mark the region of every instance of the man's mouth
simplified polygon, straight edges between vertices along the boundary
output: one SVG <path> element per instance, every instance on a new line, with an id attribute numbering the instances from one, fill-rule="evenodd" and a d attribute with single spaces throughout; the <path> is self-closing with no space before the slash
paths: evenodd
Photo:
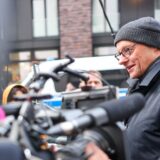
<path id="1" fill-rule="evenodd" d="M 126 67 L 127 71 L 130 72 L 132 71 L 135 65 L 130 65 Z"/>

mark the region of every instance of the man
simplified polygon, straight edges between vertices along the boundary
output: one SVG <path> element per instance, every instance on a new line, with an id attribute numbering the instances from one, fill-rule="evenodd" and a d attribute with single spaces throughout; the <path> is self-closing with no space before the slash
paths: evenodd
<path id="1" fill-rule="evenodd" d="M 96 89 L 101 88 L 103 87 L 102 78 L 102 76 L 100 72 L 93 70 L 91 70 L 87 72 L 89 74 L 87 74 L 89 78 L 86 84 L 84 81 L 82 81 L 80 82 L 79 87 L 80 88 L 84 88 L 82 87 L 88 86 L 92 88 L 92 89 Z"/>
<path id="2" fill-rule="evenodd" d="M 119 64 L 124 65 L 128 72 L 130 77 L 129 86 L 130 86 L 129 93 L 130 94 L 137 92 L 142 93 L 146 99 L 146 103 L 144 108 L 129 119 L 127 123 L 127 130 L 126 128 L 128 142 L 130 147 L 130 160 L 157 160 L 160 156 L 160 23 L 153 18 L 149 17 L 144 17 L 137 20 L 128 23 L 121 28 L 118 32 L 115 38 L 114 43 L 118 51 L 118 53 L 114 56 L 118 59 Z M 105 153 L 98 152 L 99 149 L 96 150 L 95 155 L 100 154 L 100 155 Z M 93 160 L 94 158 L 94 153 L 93 156 L 88 160 Z M 109 158 L 105 157 L 106 158 L 100 160 L 106 160 Z M 89 147 L 87 145 L 86 149 Z"/>
<path id="3" fill-rule="evenodd" d="M 82 80 L 80 80 L 78 85 L 78 89 L 77 88 L 77 84 L 73 83 L 74 82 L 69 82 L 67 83 L 65 91 L 70 92 L 70 91 L 79 90 L 79 89 L 82 90 L 87 90 L 87 91 L 91 89 L 98 89 L 103 87 L 102 76 L 100 72 L 93 70 L 89 70 L 88 72 L 87 70 L 87 74 L 85 71 L 85 75 L 89 77 L 88 78 L 87 82 L 86 82 Z"/>

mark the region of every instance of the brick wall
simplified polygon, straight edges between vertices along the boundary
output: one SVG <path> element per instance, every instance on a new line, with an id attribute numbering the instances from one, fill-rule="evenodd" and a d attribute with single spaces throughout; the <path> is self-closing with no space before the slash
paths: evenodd
<path id="1" fill-rule="evenodd" d="M 59 4 L 60 10 L 59 8 L 60 22 L 60 47 L 61 57 L 64 57 L 64 54 L 67 53 L 74 57 L 80 57 L 91 56 L 92 54 L 92 36 L 91 17 L 91 0 L 59 0 Z"/>

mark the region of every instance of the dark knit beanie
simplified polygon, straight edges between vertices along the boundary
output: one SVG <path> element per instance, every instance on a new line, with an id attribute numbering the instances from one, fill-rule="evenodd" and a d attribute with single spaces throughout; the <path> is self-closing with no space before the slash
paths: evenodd
<path id="1" fill-rule="evenodd" d="M 117 33 L 114 42 L 115 47 L 117 43 L 118 42 L 122 40 L 126 40 L 143 44 L 149 46 L 157 48 L 160 48 L 160 22 L 151 17 L 144 17 L 139 19 L 138 19 L 128 23 L 121 27 L 119 31 Z"/>

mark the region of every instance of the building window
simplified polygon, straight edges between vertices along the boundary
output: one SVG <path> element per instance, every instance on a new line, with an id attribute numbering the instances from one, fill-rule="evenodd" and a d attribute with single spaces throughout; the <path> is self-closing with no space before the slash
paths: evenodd
<path id="1" fill-rule="evenodd" d="M 40 51 L 35 51 L 35 59 L 38 60 L 49 60 L 58 59 L 58 50 L 38 50 Z"/>
<path id="2" fill-rule="evenodd" d="M 108 24 L 104 16 L 99 0 L 93 0 L 93 7 L 92 20 L 93 24 L 92 25 L 93 33 L 110 32 L 110 29 Z M 119 28 L 119 19 L 118 4 L 118 0 L 102 0 L 105 10 L 112 27 L 114 31 L 117 31 Z"/>
<path id="3" fill-rule="evenodd" d="M 7 67 L 9 68 L 8 71 L 12 76 L 11 77 L 10 83 L 17 83 L 23 81 L 31 70 L 32 68 L 32 62 L 19 62 L 17 63 L 12 63 Z"/>
<path id="4" fill-rule="evenodd" d="M 95 47 L 94 50 L 94 55 L 97 56 L 105 56 L 110 55 L 108 56 L 112 55 L 115 55 L 116 51 L 116 48 L 113 46 L 102 46 L 100 47 Z"/>
<path id="5" fill-rule="evenodd" d="M 155 19 L 156 19 L 160 21 L 160 0 L 155 0 L 154 3 L 155 1 L 154 6 L 155 9 L 154 10 L 154 15 Z"/>
<path id="6" fill-rule="evenodd" d="M 59 0 L 32 0 L 33 12 L 33 36 L 36 37 L 40 37 L 57 36 L 59 34 L 58 27 L 58 6 L 57 1 Z"/>
<path id="7" fill-rule="evenodd" d="M 23 51 L 25 52 L 21 52 L 11 53 L 9 56 L 10 61 L 24 61 L 31 60 L 31 52 L 29 51 Z"/>
<path id="8" fill-rule="evenodd" d="M 15 83 L 15 82 L 19 82 L 23 81 L 31 70 L 32 70 L 33 66 L 34 63 L 49 60 L 58 59 L 59 55 L 59 50 L 57 49 L 52 49 L 48 50 L 37 50 L 30 52 L 32 51 L 23 51 L 10 53 L 9 57 L 11 64 L 5 67 L 5 71 L 11 74 L 11 78 L 10 82 Z"/>
<path id="9" fill-rule="evenodd" d="M 32 62 L 32 60 L 31 51 L 20 51 L 18 52 L 13 52 L 9 54 L 9 59 L 11 63 L 7 66 L 6 66 L 8 69 L 8 73 L 12 74 L 11 75 L 10 83 L 14 83 L 21 82 L 27 75 L 31 70 Z"/>

